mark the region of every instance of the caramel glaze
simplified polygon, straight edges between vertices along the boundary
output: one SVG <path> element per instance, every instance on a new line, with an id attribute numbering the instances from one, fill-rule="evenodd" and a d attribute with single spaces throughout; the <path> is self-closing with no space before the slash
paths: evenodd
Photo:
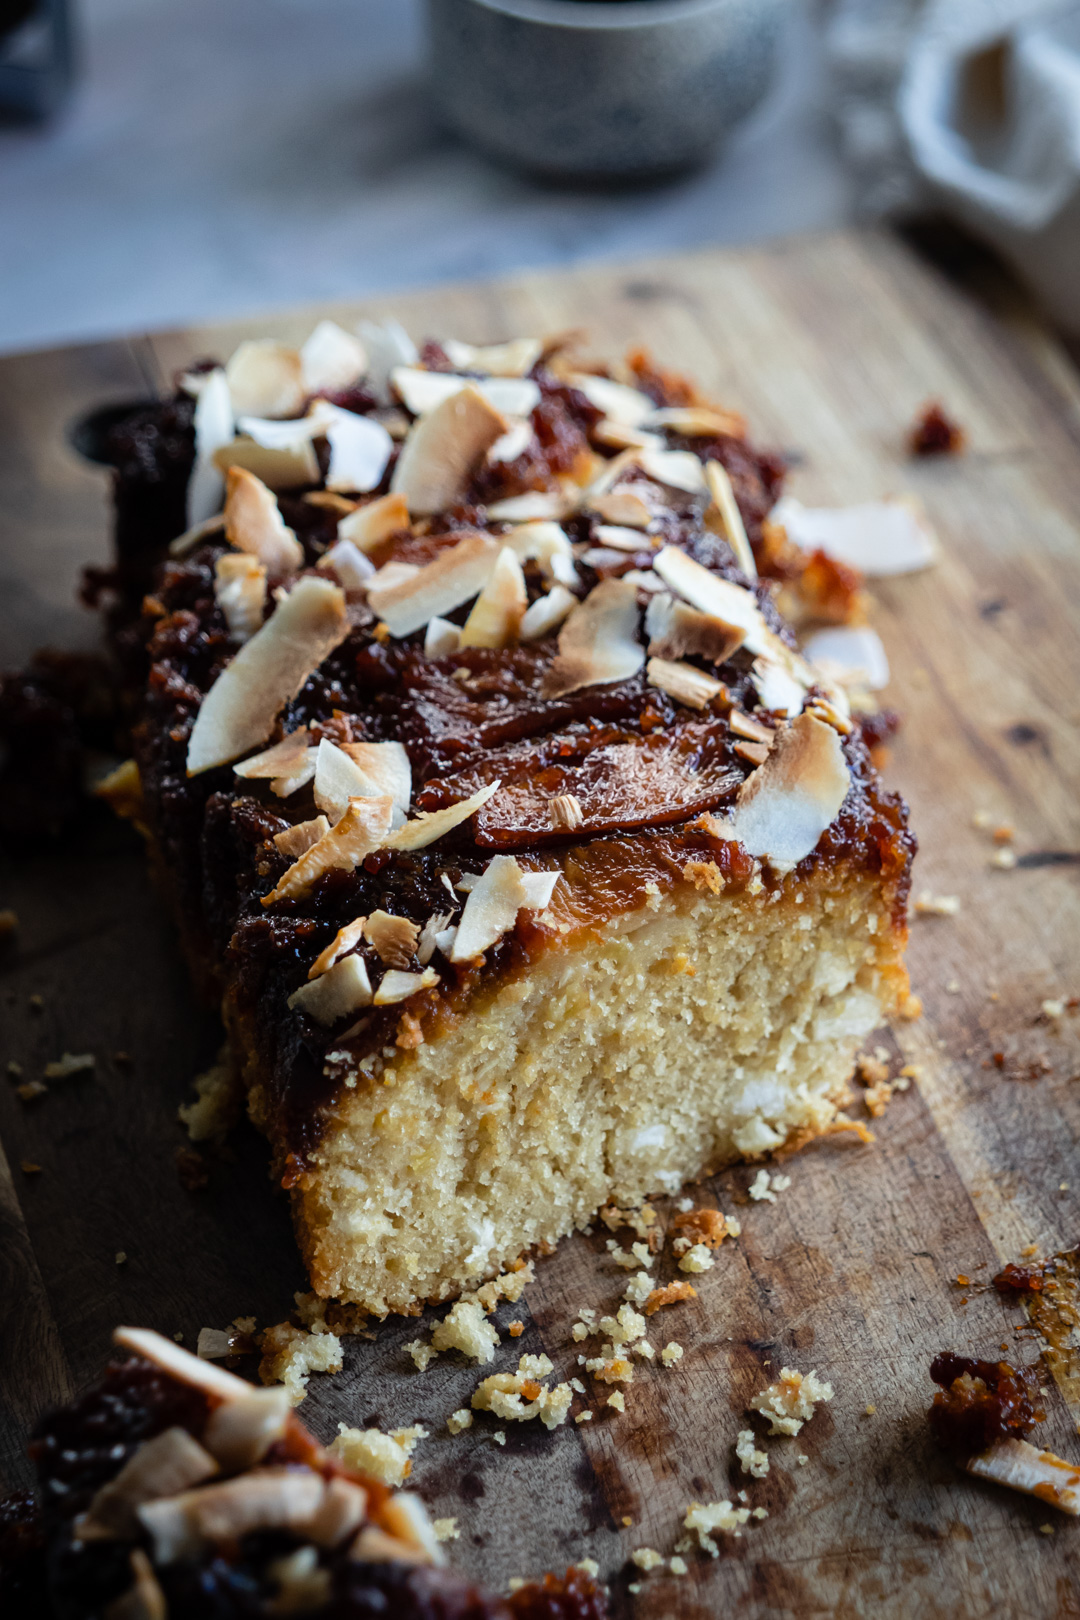
<path id="1" fill-rule="evenodd" d="M 149 674 L 135 748 L 159 861 L 181 918 L 190 954 L 207 959 L 246 1028 L 257 1031 L 264 1117 L 286 1186 L 303 1175 L 352 1067 L 379 1047 L 415 1045 L 461 1015 L 479 991 L 525 969 L 540 954 L 645 903 L 647 883 L 669 893 L 690 861 L 714 861 L 730 894 L 740 894 L 758 869 L 745 851 L 696 824 L 701 814 L 730 802 L 749 770 L 727 719 L 732 705 L 751 713 L 759 708 L 745 651 L 711 670 L 726 690 L 702 712 L 685 709 L 638 677 L 551 700 L 539 696 L 556 638 L 499 651 L 471 649 L 438 659 L 423 655 L 423 632 L 392 641 L 363 604 L 350 603 L 351 632 L 281 715 L 271 742 L 305 724 L 315 740 L 400 740 L 412 761 L 414 813 L 456 802 L 497 777 L 504 785 L 479 816 L 425 851 L 371 855 L 356 872 L 331 871 L 300 901 L 261 902 L 290 864 L 271 842 L 274 834 L 317 813 L 308 788 L 281 802 L 264 783 L 241 783 L 227 766 L 189 780 L 185 771 L 187 740 L 202 698 L 234 650 L 214 598 L 213 568 L 225 545 L 218 540 L 159 568 L 138 629 Z M 285 1003 L 342 924 L 381 908 L 423 924 L 436 912 L 457 918 L 465 898 L 444 885 L 481 870 L 496 850 L 512 850 L 525 868 L 560 864 L 565 876 L 544 919 L 527 911 L 478 966 L 454 966 L 436 955 L 439 987 L 351 1022 L 343 1052 L 342 1029 L 327 1031 Z M 537 369 L 543 397 L 533 419 L 542 448 L 501 469 L 497 491 L 487 468 L 461 507 L 384 543 L 371 560 L 423 563 L 476 526 L 497 534 L 505 527 L 488 522 L 484 501 L 548 484 L 582 457 L 596 413 L 583 396 Z M 792 886 L 821 867 L 874 874 L 902 930 L 914 844 L 902 799 L 883 792 L 858 727 L 843 742 L 852 785 L 835 823 L 788 881 Z M 778 464 L 733 438 L 685 444 L 728 465 L 752 543 L 780 484 Z M 729 546 L 703 526 L 701 498 L 666 490 L 670 511 L 658 540 L 679 546 L 716 574 L 746 586 Z M 279 497 L 311 567 L 335 537 L 338 514 L 299 495 Z M 584 593 L 601 578 L 650 567 L 654 544 L 644 539 L 641 552 L 603 554 L 594 568 L 578 562 Z M 570 836 L 549 826 L 548 800 L 572 791 L 582 805 L 586 823 Z M 760 608 L 777 635 L 794 644 L 766 582 L 755 587 Z M 587 513 L 564 524 L 573 541 L 595 543 Z M 525 569 L 531 601 L 547 588 L 532 562 Z M 373 982 L 383 968 L 365 942 Z M 449 617 L 463 623 L 468 605 Z"/>
<path id="2" fill-rule="evenodd" d="M 1004 1361 L 992 1362 L 944 1351 L 931 1362 L 930 1377 L 942 1387 L 934 1397 L 928 1418 L 938 1443 L 961 1462 L 1003 1439 L 1023 1439 L 1036 1423 L 1046 1419 L 1040 1402 L 1036 1367 L 1015 1368 Z"/>

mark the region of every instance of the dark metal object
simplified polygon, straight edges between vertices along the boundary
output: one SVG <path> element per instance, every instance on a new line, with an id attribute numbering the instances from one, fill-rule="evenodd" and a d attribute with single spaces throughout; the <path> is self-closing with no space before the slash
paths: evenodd
<path id="1" fill-rule="evenodd" d="M 56 112 L 68 95 L 74 76 L 75 54 L 70 0 L 0 0 L 0 119 L 45 119 Z"/>

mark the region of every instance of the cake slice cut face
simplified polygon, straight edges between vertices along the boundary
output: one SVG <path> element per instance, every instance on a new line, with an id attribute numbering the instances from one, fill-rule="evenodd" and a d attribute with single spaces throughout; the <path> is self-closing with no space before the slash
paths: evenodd
<path id="1" fill-rule="evenodd" d="M 635 383 L 584 375 L 550 348 L 520 345 L 528 376 L 486 377 L 480 349 L 463 377 L 432 344 L 390 397 L 358 382 L 330 402 L 378 424 L 393 447 L 374 488 L 346 491 L 319 483 L 246 496 L 260 523 L 244 540 L 266 576 L 240 630 L 221 585 L 232 527 L 204 527 L 158 566 L 151 594 L 117 636 L 146 681 L 135 747 L 154 855 L 199 982 L 222 1001 L 238 1077 L 290 1200 L 314 1289 L 384 1314 L 451 1297 L 588 1222 L 604 1202 L 632 1205 L 738 1158 L 796 1145 L 834 1126 L 860 1041 L 902 1002 L 911 839 L 902 802 L 882 789 L 869 753 L 877 732 L 799 652 L 773 597 L 797 583 L 782 539 L 767 524 L 781 470 L 747 443 L 741 419 L 636 356 Z M 308 443 L 325 469 L 328 406 L 306 397 L 303 415 L 272 420 L 274 435 Z M 644 443 L 622 447 L 603 410 L 629 411 Z M 119 508 L 135 497 L 120 471 Z"/>

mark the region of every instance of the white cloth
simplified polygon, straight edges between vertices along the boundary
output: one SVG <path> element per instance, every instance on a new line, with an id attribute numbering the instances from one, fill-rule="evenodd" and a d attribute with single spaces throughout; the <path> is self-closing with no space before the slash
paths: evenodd
<path id="1" fill-rule="evenodd" d="M 1080 3 L 1076 0 L 830 0 L 826 28 L 827 50 L 836 86 L 836 107 L 846 156 L 859 180 L 861 210 L 868 215 L 909 211 L 929 203 L 944 209 L 996 245 L 1031 283 L 1056 321 L 1080 332 Z"/>

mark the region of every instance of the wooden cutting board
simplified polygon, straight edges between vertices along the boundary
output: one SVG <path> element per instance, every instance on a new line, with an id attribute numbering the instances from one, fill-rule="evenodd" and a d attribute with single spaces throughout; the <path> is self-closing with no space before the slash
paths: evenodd
<path id="1" fill-rule="evenodd" d="M 873 615 L 895 671 L 888 698 L 906 717 L 887 775 L 910 799 L 921 845 L 915 888 L 960 897 L 958 915 L 914 922 L 909 962 L 926 1014 L 877 1041 L 921 1076 L 874 1124 L 875 1144 L 829 1138 L 784 1165 L 793 1182 L 775 1204 L 748 1201 L 745 1167 L 715 1177 L 705 1195 L 742 1218 L 742 1239 L 724 1246 L 696 1301 L 655 1319 L 653 1341 L 681 1340 L 687 1354 L 674 1371 L 642 1366 L 619 1414 L 554 1431 L 508 1423 L 502 1448 L 487 1417 L 456 1439 L 444 1427 L 482 1375 L 449 1357 L 417 1375 L 401 1348 L 420 1328 L 411 1320 L 347 1342 L 344 1372 L 314 1379 L 302 1413 L 324 1439 L 339 1423 L 428 1426 L 412 1476 L 435 1513 L 460 1519 L 455 1560 L 496 1584 L 589 1557 L 611 1582 L 616 1616 L 1080 1615 L 1079 1523 L 957 1474 L 927 1438 L 928 1362 L 944 1346 L 984 1356 L 1036 1354 L 1014 1336 L 1023 1314 L 987 1286 L 995 1270 L 1033 1242 L 1045 1253 L 1075 1243 L 1080 1202 L 1080 1015 L 1047 1023 L 1040 1003 L 1080 992 L 1080 765 L 1075 734 L 1080 712 L 1080 386 L 1049 338 L 992 320 L 882 235 L 846 235 L 381 299 L 332 314 L 396 315 L 414 332 L 482 340 L 583 325 L 601 355 L 638 341 L 748 414 L 756 437 L 798 455 L 789 489 L 808 503 L 845 502 L 908 491 L 922 498 L 942 539 L 942 560 L 931 572 L 873 584 Z M 176 1108 L 218 1039 L 213 1016 L 196 1005 L 139 851 L 120 829 L 27 857 L 8 850 L 0 901 L 20 914 L 18 948 L 3 958 L 3 1054 L 34 1076 L 63 1051 L 95 1053 L 98 1069 L 28 1105 L 2 1083 L 2 1468 L 21 1481 L 24 1426 L 97 1373 L 117 1321 L 153 1326 L 193 1344 L 200 1328 L 254 1313 L 261 1326 L 283 1319 L 304 1280 L 258 1137 L 243 1128 L 199 1194 L 178 1185 Z M 106 479 L 67 448 L 68 424 L 94 404 L 143 396 L 194 355 L 226 353 L 246 333 L 305 334 L 312 312 L 247 325 L 158 335 L 0 361 L 0 521 L 4 528 L 4 661 L 42 642 L 87 643 L 93 628 L 72 602 L 79 565 L 107 556 Z M 544 1348 L 563 1377 L 578 1371 L 569 1329 L 579 1307 L 612 1305 L 625 1279 L 604 1256 L 604 1233 L 574 1238 L 543 1263 L 521 1309 L 525 1335 L 505 1341 L 497 1366 Z M 761 1483 L 740 1476 L 732 1452 L 747 1400 L 787 1363 L 831 1380 L 836 1395 L 796 1440 L 770 1441 L 771 1472 Z M 642 1544 L 671 1553 L 687 1504 L 730 1497 L 742 1486 L 770 1515 L 677 1578 L 639 1575 L 625 1560 Z M 903 436 L 918 406 L 937 395 L 970 434 L 962 459 L 907 460 Z M 1060 1356 L 1041 1443 L 1079 1458 L 1080 1363 Z M 1015 824 L 1016 869 L 999 870 L 974 814 Z"/>

